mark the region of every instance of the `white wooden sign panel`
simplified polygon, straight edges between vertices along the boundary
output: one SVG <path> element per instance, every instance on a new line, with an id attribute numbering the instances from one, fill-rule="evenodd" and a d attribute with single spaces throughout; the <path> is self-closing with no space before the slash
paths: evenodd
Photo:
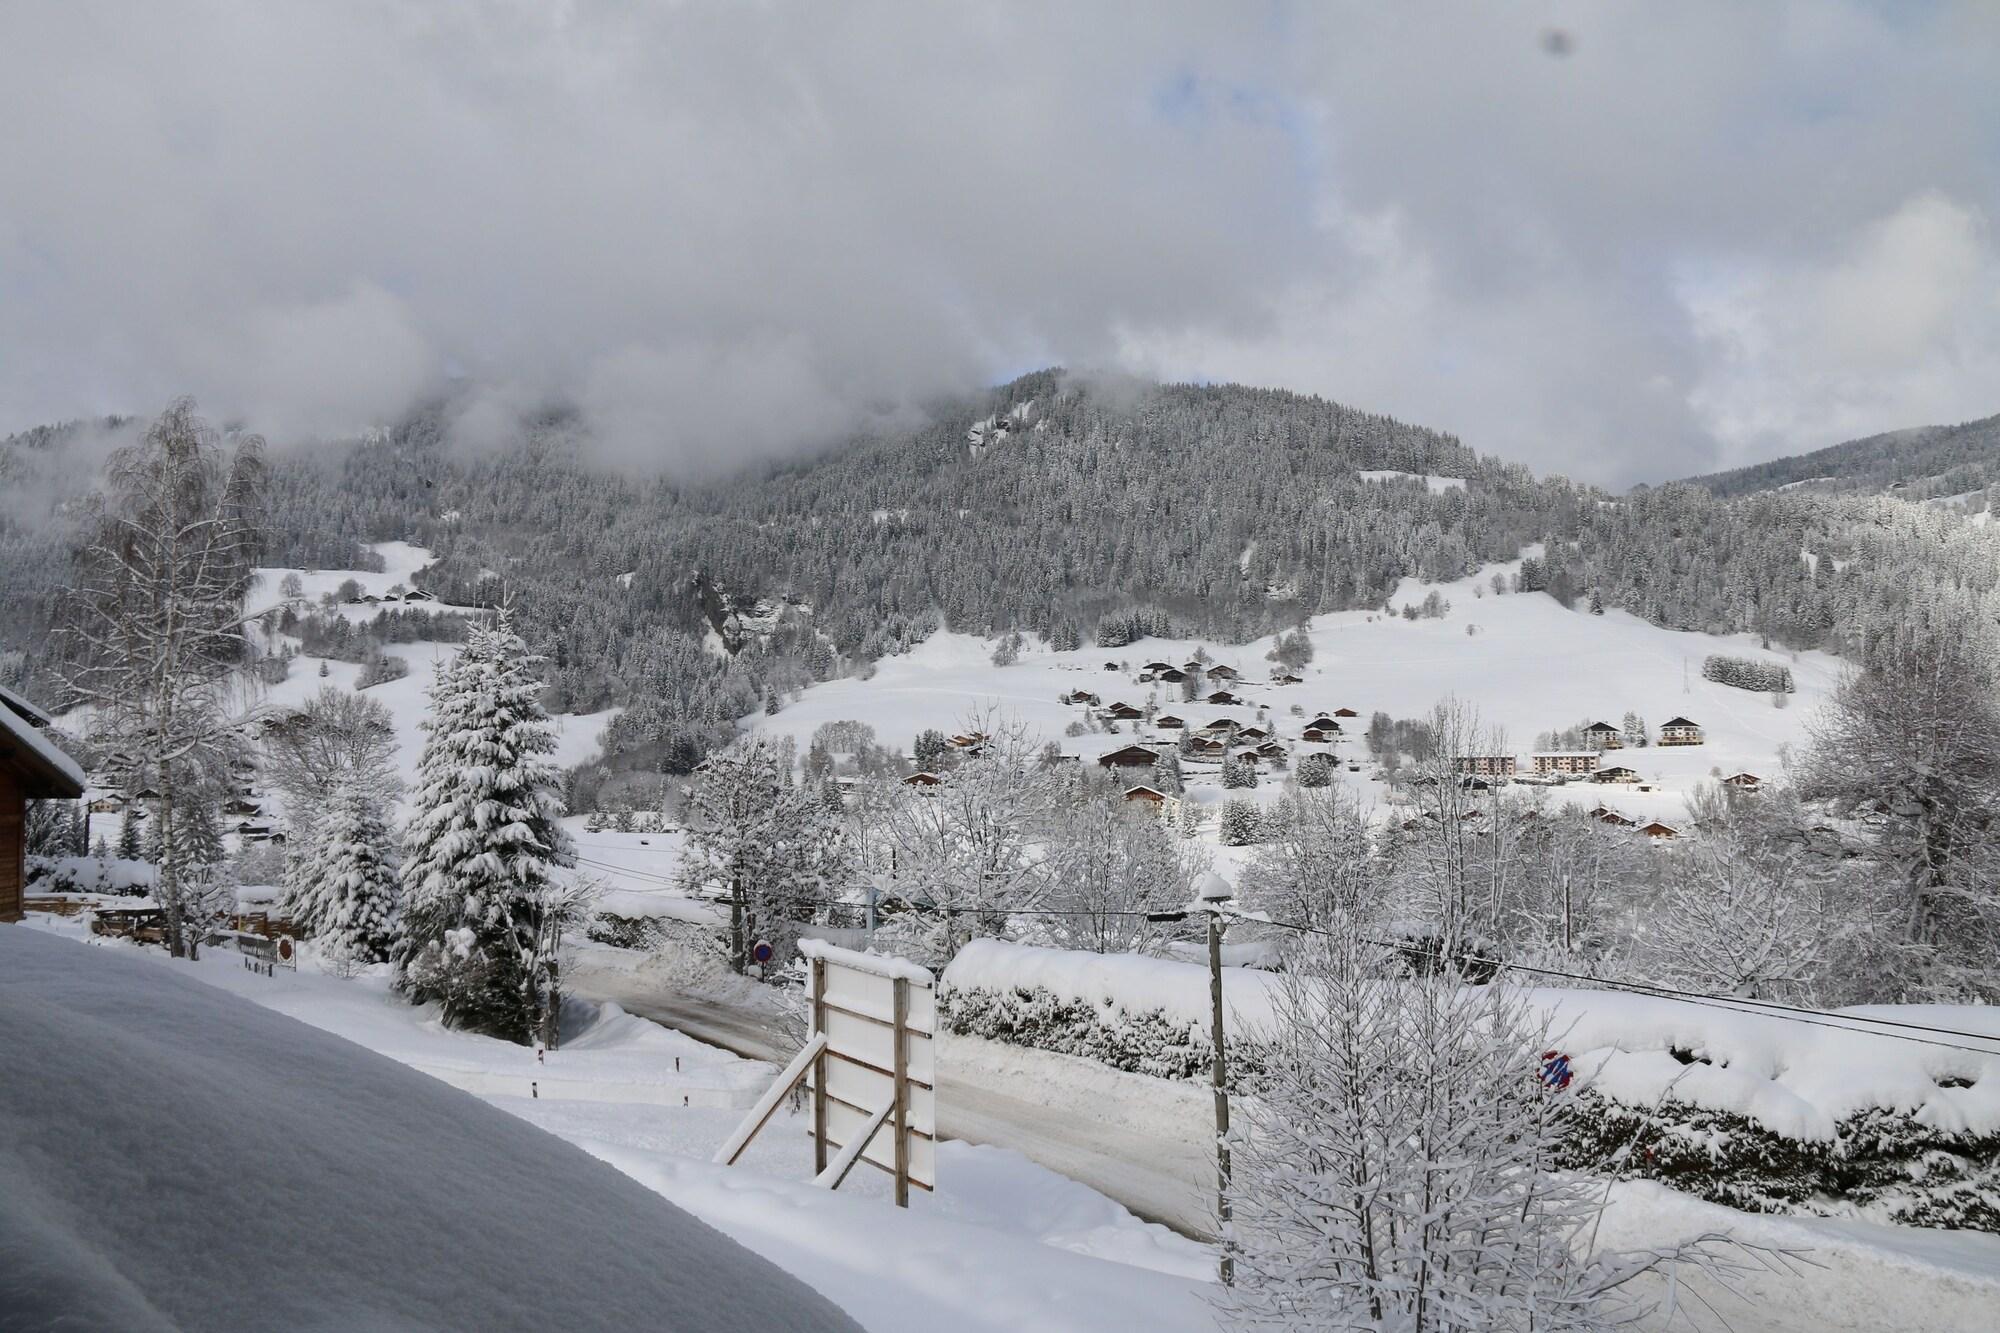
<path id="1" fill-rule="evenodd" d="M 801 947 L 812 968 L 814 1032 L 825 1036 L 824 1049 L 809 1070 L 818 1168 L 881 1119 L 858 1158 L 896 1176 L 898 1203 L 906 1201 L 908 1185 L 935 1188 L 935 982 L 929 971 L 905 962 L 807 941 Z"/>

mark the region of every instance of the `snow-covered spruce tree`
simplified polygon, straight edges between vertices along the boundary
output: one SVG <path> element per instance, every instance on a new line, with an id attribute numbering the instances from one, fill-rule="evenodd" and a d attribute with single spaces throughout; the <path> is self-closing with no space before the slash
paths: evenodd
<path id="1" fill-rule="evenodd" d="M 141 803 L 136 798 L 127 802 L 122 813 L 115 853 L 118 859 L 130 861 L 139 860 L 144 857 L 146 844 L 144 811 Z"/>
<path id="2" fill-rule="evenodd" d="M 1556 1170 L 1575 1099 L 1537 1077 L 1549 1034 L 1508 986 L 1467 987 L 1451 974 L 1407 980 L 1354 930 L 1337 927 L 1325 935 L 1304 937 L 1286 970 L 1270 1028 L 1259 1034 L 1261 1063 L 1237 1103 L 1242 1131 L 1234 1140 L 1230 1197 L 1235 1282 L 1214 1294 L 1225 1324 L 1235 1328 L 1393 1330 L 1397 1333 L 1606 1330 L 1647 1312 L 1632 1280 L 1683 1263 L 1714 1272 L 1738 1267 L 1745 1250 L 1712 1233 L 1662 1250 L 1614 1254 L 1595 1250 L 1592 1227 L 1602 1208 L 1602 1185 Z"/>
<path id="3" fill-rule="evenodd" d="M 1296 779 L 1299 787 L 1311 789 L 1330 787 L 1334 782 L 1335 764 L 1331 755 L 1315 753 L 1307 755 L 1300 759 L 1296 767 Z"/>
<path id="4" fill-rule="evenodd" d="M 447 1024 L 524 1042 L 538 1031 L 550 1037 L 560 998 L 556 956 L 542 919 L 561 892 L 555 871 L 573 862 L 571 843 L 562 827 L 561 775 L 552 759 L 555 735 L 539 700 L 540 686 L 529 670 L 530 656 L 504 611 L 493 625 L 473 628 L 459 656 L 440 671 L 430 690 L 431 712 L 404 844 L 402 936 L 395 951 L 399 987 L 417 1002 L 437 1001 Z"/>
<path id="5" fill-rule="evenodd" d="M 378 798 L 364 788 L 348 787 L 337 792 L 315 828 L 307 878 L 315 905 L 312 917 L 319 927 L 316 933 L 327 956 L 354 966 L 387 961 L 397 938 L 396 919 L 400 886 L 395 867 L 390 832 Z"/>
<path id="6" fill-rule="evenodd" d="M 1262 835 L 1262 819 L 1258 806 L 1249 800 L 1233 798 L 1223 802 L 1219 818 L 1218 837 L 1223 844 L 1229 846 L 1243 846 L 1257 843 Z"/>

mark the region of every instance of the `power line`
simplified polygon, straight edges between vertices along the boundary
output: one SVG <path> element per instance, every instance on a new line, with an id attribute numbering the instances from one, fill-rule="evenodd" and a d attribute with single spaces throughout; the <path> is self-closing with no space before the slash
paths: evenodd
<path id="1" fill-rule="evenodd" d="M 1738 1013 L 1818 1026 L 1846 1032 L 1907 1041 L 1985 1056 L 2000 1056 L 2000 1036 L 1904 1021 L 1808 1009 L 1776 1002 L 1688 991 L 1653 983 L 1598 977 L 1468 954 L 1461 961 L 1580 982 L 1589 987 L 1618 990 Z M 1105 910 L 1033 908 L 1003 912 L 998 915 L 1056 918 L 1158 917 L 1162 914 L 1130 910 Z M 1365 937 L 1364 942 L 1409 956 L 1449 961 L 1444 953 L 1409 943 Z M 1265 919 L 1246 921 L 1301 933 L 1332 937 L 1334 932 L 1300 923 Z M 1973 1047 L 1890 1031 L 1876 1031 L 1875 1026 L 1995 1043 L 1989 1047 Z"/>
<path id="2" fill-rule="evenodd" d="M 1781 1002 L 1691 991 L 1650 982 L 1603 977 L 1467 954 L 1457 961 L 1580 983 L 1587 987 L 1617 990 L 1737 1013 L 1910 1042 L 1985 1056 L 2000 1055 L 2000 1036 L 1972 1031 L 1871 1016 L 1810 1009 Z M 1020 908 L 995 910 L 992 915 L 1046 919 L 1098 919 L 1161 918 L 1163 914 L 1131 909 Z M 579 864 L 677 888 L 682 882 L 655 872 L 640 871 L 578 855 Z M 1409 943 L 1363 936 L 1364 942 L 1408 956 L 1452 962 L 1443 952 Z M 950 908 L 896 898 L 878 905 L 878 910 L 893 903 L 906 911 L 980 916 L 981 908 Z M 1298 933 L 1332 937 L 1334 932 L 1297 922 L 1257 918 L 1244 924 L 1261 924 Z M 1989 1047 L 1975 1047 L 1931 1039 L 1942 1035 L 1995 1044 Z M 829 906 L 843 913 L 864 913 L 864 904 L 838 903 Z M 693 901 L 715 901 L 690 895 Z"/>

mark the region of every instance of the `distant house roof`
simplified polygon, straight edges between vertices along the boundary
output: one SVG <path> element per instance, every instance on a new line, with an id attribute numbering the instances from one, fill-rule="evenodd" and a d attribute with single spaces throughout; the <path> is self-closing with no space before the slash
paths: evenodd
<path id="1" fill-rule="evenodd" d="M 1125 801 L 1146 801 L 1158 804 L 1166 800 L 1166 795 L 1149 786 L 1143 785 L 1136 785 L 1125 790 L 1123 794 Z"/>
<path id="2" fill-rule="evenodd" d="M 1648 836 L 1661 839 L 1678 837 L 1678 830 L 1660 821 L 1655 820 L 1640 827 L 1637 831 Z"/>
<path id="3" fill-rule="evenodd" d="M 1160 671 L 1173 669 L 1171 662 L 1155 661 L 1146 663 L 1142 669 L 1149 671 Z"/>
<path id="4" fill-rule="evenodd" d="M 1184 726 L 1184 721 L 1178 716 L 1168 714 L 1157 716 L 1154 720 L 1153 725 L 1158 728 L 1179 728 Z"/>
<path id="5" fill-rule="evenodd" d="M 1636 771 L 1629 767 L 1623 766 L 1612 766 L 1599 769 L 1597 776 L 1601 779 L 1610 779 L 1622 777 L 1638 777 Z"/>
<path id="6" fill-rule="evenodd" d="M 23 780 L 23 795 L 31 799 L 73 799 L 82 796 L 86 783 L 84 774 L 77 762 L 64 752 L 22 713 L 11 704 L 0 708 L 0 762 L 16 769 Z"/>
<path id="7" fill-rule="evenodd" d="M 1354 709 L 1346 707 L 1342 707 L 1335 710 L 1333 716 L 1337 718 L 1353 718 L 1358 717 L 1358 713 Z"/>
<path id="8" fill-rule="evenodd" d="M 1754 786 L 1761 785 L 1761 778 L 1754 774 L 1746 772 L 1740 772 L 1723 779 L 1726 784 L 1737 786 Z"/>
<path id="9" fill-rule="evenodd" d="M 1207 668 L 1207 674 L 1213 678 L 1229 680 L 1239 679 L 1239 673 L 1233 668 L 1226 665 L 1217 664 Z"/>
<path id="10" fill-rule="evenodd" d="M 1592 750 L 1573 750 L 1571 751 L 1555 751 L 1535 752 L 1533 757 L 1539 759 L 1549 759 L 1570 758 L 1595 760 L 1599 758 L 1599 752 Z"/>
<path id="11" fill-rule="evenodd" d="M 1175 668 L 1170 667 L 1157 672 L 1157 679 L 1164 682 L 1177 683 L 1187 678 L 1187 673 Z"/>
<path id="12" fill-rule="evenodd" d="M 1106 767 L 1128 767 L 1153 764 L 1160 758 L 1156 752 L 1144 746 L 1134 744 L 1121 747 L 1101 755 L 1098 760 L 1099 764 Z"/>
<path id="13" fill-rule="evenodd" d="M 1583 730 L 1587 733 L 1619 733 L 1620 729 L 1606 722 L 1598 721 L 1591 724 Z"/>
<path id="14" fill-rule="evenodd" d="M 1224 706 L 1240 703 L 1241 699 L 1237 696 L 1227 691 L 1215 691 L 1205 698 L 1206 703 Z"/>
<path id="15" fill-rule="evenodd" d="M 1126 702 L 1120 701 L 1110 705 L 1108 711 L 1115 717 L 1126 719 L 1137 718 L 1143 716 L 1143 710 Z"/>
<path id="16" fill-rule="evenodd" d="M 942 785 L 944 779 L 934 773 L 927 771 L 920 771 L 909 775 L 902 780 L 904 785 L 919 786 L 931 786 Z"/>
<path id="17" fill-rule="evenodd" d="M 1698 724 L 1684 717 L 1676 717 L 1663 724 L 1663 728 L 1670 728 L 1679 727 L 1700 729 Z"/>

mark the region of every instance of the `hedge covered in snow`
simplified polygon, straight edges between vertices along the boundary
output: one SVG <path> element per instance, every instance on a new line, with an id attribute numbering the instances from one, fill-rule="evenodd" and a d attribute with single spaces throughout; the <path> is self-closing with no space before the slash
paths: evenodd
<path id="1" fill-rule="evenodd" d="M 1873 1006 L 1844 1014 L 1988 1034 L 1990 1039 L 1944 1037 L 1929 1045 L 1854 1026 L 1827 1026 L 1622 992 L 1534 989 L 1529 1002 L 1549 1015 L 1553 1043 L 1570 1055 L 1577 1079 L 1570 1089 L 1597 1113 L 1583 1117 L 1571 1160 L 1581 1168 L 1623 1156 L 1623 1174 L 1654 1179 L 1729 1207 L 1768 1212 L 1860 1212 L 1883 1222 L 2000 1232 L 2000 1010 L 1967 1006 Z M 1200 964 L 1123 955 L 1099 955 L 978 940 L 968 945 L 945 971 L 938 1004 L 947 1031 L 1094 1060 L 1116 1069 L 1164 1078 L 1205 1079 L 1212 1059 L 1207 968 Z M 1223 992 L 1235 1069 L 1254 1068 L 1259 1029 L 1268 1029 L 1281 977 L 1226 967 Z"/>
<path id="2" fill-rule="evenodd" d="M 50 896 L 72 894 L 97 894 L 127 896 L 143 896 L 151 892 L 157 880 L 157 868 L 148 862 L 107 857 L 73 856 L 55 857 L 31 856 L 26 858 L 26 894 L 33 896 Z"/>

